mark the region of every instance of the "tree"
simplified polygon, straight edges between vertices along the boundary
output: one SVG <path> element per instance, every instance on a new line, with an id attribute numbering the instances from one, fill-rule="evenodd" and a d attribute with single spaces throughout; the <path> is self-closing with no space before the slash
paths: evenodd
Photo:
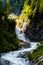
<path id="1" fill-rule="evenodd" d="M 9 19 L 8 19 L 7 15 L 8 16 L 10 12 L 9 7 L 11 5 L 7 6 L 9 4 L 5 5 L 7 4 L 3 5 L 1 1 L 0 3 L 0 52 L 5 52 L 16 49 L 19 47 L 19 41 L 16 36 L 15 29 L 15 25 L 16 25 L 14 21 Z M 6 8 L 6 9 L 5 10 L 5 8 Z"/>

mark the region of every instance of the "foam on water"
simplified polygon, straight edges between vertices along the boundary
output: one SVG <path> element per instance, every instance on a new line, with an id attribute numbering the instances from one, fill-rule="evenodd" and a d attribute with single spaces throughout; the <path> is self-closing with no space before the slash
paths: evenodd
<path id="1" fill-rule="evenodd" d="M 16 31 L 17 37 L 21 40 L 25 42 L 27 42 L 31 44 L 31 46 L 32 47 L 23 49 L 16 51 L 12 51 L 8 53 L 6 53 L 0 57 L 3 58 L 1 59 L 7 60 L 13 63 L 13 64 L 10 65 L 29 65 L 29 60 L 25 58 L 21 58 L 19 57 L 21 53 L 27 52 L 31 52 L 35 49 L 37 48 L 37 44 L 39 43 L 35 42 L 37 43 L 33 42 L 29 42 L 31 41 L 25 39 L 24 33 L 20 33 L 21 29 L 20 31 L 20 28 L 16 27 Z"/>

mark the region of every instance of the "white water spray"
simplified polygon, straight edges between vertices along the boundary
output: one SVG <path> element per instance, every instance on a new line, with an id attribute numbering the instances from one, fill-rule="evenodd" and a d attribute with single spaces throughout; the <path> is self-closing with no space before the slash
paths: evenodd
<path id="1" fill-rule="evenodd" d="M 25 42 L 27 42 L 31 44 L 31 47 L 29 48 L 22 49 L 17 51 L 13 51 L 12 53 L 12 51 L 8 53 L 6 53 L 0 57 L 2 58 L 2 59 L 10 61 L 12 63 L 14 63 L 10 65 L 29 65 L 29 63 L 28 59 L 24 58 L 17 57 L 21 55 L 19 54 L 21 54 L 28 51 L 29 52 L 31 52 L 38 47 L 37 46 L 38 43 L 30 42 L 30 41 L 25 39 L 24 33 L 20 33 L 21 29 L 20 31 L 20 28 L 16 27 L 16 31 L 17 37 L 21 40 Z"/>
<path id="2" fill-rule="evenodd" d="M 5 60 L 7 60 L 11 62 L 10 65 L 29 65 L 29 60 L 26 58 L 19 57 L 21 56 L 19 55 L 25 52 L 31 52 L 35 49 L 37 48 L 37 44 L 39 43 L 35 42 L 30 42 L 29 40 L 25 39 L 24 33 L 19 33 L 21 32 L 20 28 L 16 26 L 16 29 L 15 29 L 18 39 L 19 39 L 25 42 L 30 43 L 31 47 L 29 48 L 27 48 L 15 51 L 12 51 L 8 53 L 3 54 L 5 55 L 2 54 L 1 58 Z M 12 17 L 13 19 L 13 16 L 16 17 L 13 15 Z M 22 30 L 24 27 L 23 25 L 23 27 Z M 25 25 L 25 24 L 24 23 L 24 25 Z"/>

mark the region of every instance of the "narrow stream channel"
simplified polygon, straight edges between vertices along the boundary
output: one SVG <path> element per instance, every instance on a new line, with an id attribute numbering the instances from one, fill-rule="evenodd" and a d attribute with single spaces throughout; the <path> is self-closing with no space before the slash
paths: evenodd
<path id="1" fill-rule="evenodd" d="M 24 42 L 28 43 L 29 45 L 29 42 L 31 46 L 29 47 L 31 48 L 21 48 L 20 50 L 8 52 L 9 53 L 2 53 L 1 56 L 0 61 L 0 65 L 30 65 L 29 60 L 26 58 L 21 57 L 21 53 L 22 55 L 26 53 L 24 52 L 31 52 L 35 49 L 37 48 L 37 44 L 40 44 L 37 42 L 30 42 L 29 40 L 25 39 L 24 33 L 20 33 L 21 30 L 16 26 L 16 29 L 15 29 L 18 39 L 23 41 Z"/>

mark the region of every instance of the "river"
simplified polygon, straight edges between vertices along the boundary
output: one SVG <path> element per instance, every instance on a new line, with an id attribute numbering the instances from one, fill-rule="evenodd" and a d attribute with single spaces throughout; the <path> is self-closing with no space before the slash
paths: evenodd
<path id="1" fill-rule="evenodd" d="M 30 65 L 28 58 L 22 57 L 20 56 L 26 53 L 27 52 L 31 52 L 35 49 L 37 48 L 37 44 L 40 44 L 37 42 L 31 42 L 25 38 L 25 36 L 23 32 L 21 32 L 20 28 L 16 26 L 15 30 L 16 32 L 16 34 L 19 40 L 23 40 L 21 41 L 25 42 L 29 44 L 30 42 L 31 47 L 29 48 L 22 48 L 18 50 L 9 52 L 7 53 L 2 53 L 1 56 L 0 61 L 0 65 Z"/>

